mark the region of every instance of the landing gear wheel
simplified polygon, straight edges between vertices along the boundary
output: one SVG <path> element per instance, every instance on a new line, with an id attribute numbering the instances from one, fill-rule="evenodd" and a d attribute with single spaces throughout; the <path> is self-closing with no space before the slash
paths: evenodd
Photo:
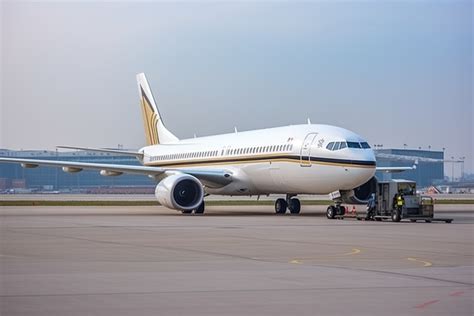
<path id="1" fill-rule="evenodd" d="M 300 214 L 301 204 L 298 198 L 293 198 L 289 200 L 288 207 L 290 211 L 291 214 Z"/>
<path id="2" fill-rule="evenodd" d="M 275 205 L 275 213 L 278 214 L 285 214 L 288 206 L 287 201 L 286 203 L 285 199 L 280 198 L 276 200 Z"/>
<path id="3" fill-rule="evenodd" d="M 400 222 L 401 218 L 400 210 L 394 210 L 391 217 L 393 222 Z"/>
<path id="4" fill-rule="evenodd" d="M 205 210 L 205 203 L 203 200 L 202 202 L 194 211 L 195 214 L 203 214 Z"/>
<path id="5" fill-rule="evenodd" d="M 191 214 L 192 212 L 192 210 L 182 210 L 182 212 L 181 210 L 182 214 Z"/>
<path id="6" fill-rule="evenodd" d="M 332 205 L 327 208 L 327 212 L 326 214 L 328 219 L 334 219 L 336 211 L 334 205 L 333 207 Z"/>

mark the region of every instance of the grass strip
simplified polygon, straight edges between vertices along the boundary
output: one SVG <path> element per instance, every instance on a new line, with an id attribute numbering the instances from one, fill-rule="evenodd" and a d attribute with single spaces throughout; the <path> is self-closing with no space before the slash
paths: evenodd
<path id="1" fill-rule="evenodd" d="M 0 206 L 155 206 L 160 204 L 156 201 L 124 201 L 120 200 L 114 201 L 102 201 L 98 200 L 82 201 L 66 201 L 44 200 L 10 200 L 6 201 L 0 201 Z M 270 200 L 263 200 L 259 201 L 253 200 L 212 200 L 206 201 L 206 205 L 212 206 L 239 205 L 274 205 L 274 201 Z M 446 205 L 451 204 L 455 205 L 464 204 L 474 204 L 474 200 L 460 199 L 441 199 L 433 201 L 435 204 Z M 308 205 L 331 205 L 333 201 L 327 200 L 304 200 L 301 204 Z"/>
<path id="2" fill-rule="evenodd" d="M 154 206 L 161 205 L 156 201 L 94 201 L 96 200 L 88 201 L 65 201 L 43 200 L 11 200 L 9 201 L 0 201 L 0 206 Z M 234 205 L 273 205 L 275 201 L 265 200 L 258 201 L 254 200 L 250 201 L 244 200 L 214 200 L 210 201 L 206 201 L 206 205 L 212 206 L 213 205 L 217 206 Z M 331 204 L 331 201 L 312 200 L 303 201 L 305 205 L 327 205 Z"/>

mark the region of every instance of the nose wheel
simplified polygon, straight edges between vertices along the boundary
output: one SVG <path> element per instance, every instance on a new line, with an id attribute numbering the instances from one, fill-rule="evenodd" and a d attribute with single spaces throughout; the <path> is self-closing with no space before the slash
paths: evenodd
<path id="1" fill-rule="evenodd" d="M 342 220 L 345 213 L 345 208 L 339 204 L 335 204 L 337 205 L 331 205 L 327 208 L 326 215 L 328 219 L 333 219 L 337 216 L 339 216 Z"/>

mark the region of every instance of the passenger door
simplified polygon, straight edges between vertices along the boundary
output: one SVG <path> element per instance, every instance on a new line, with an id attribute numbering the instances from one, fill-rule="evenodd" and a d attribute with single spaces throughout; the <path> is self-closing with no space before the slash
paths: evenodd
<path id="1" fill-rule="evenodd" d="M 303 167 L 311 167 L 311 159 L 310 161 L 311 149 L 312 145 L 318 133 L 309 133 L 305 138 L 302 144 L 300 154 L 300 165 Z"/>

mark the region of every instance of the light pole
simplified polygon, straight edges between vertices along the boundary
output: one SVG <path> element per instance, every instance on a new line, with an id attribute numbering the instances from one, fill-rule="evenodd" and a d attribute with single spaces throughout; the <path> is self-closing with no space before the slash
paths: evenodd
<path id="1" fill-rule="evenodd" d="M 463 181 L 464 177 L 464 161 L 466 157 L 465 158 L 464 156 L 459 158 L 461 161 L 461 181 Z"/>
<path id="2" fill-rule="evenodd" d="M 451 157 L 452 161 L 452 182 L 454 182 L 454 156 Z"/>

